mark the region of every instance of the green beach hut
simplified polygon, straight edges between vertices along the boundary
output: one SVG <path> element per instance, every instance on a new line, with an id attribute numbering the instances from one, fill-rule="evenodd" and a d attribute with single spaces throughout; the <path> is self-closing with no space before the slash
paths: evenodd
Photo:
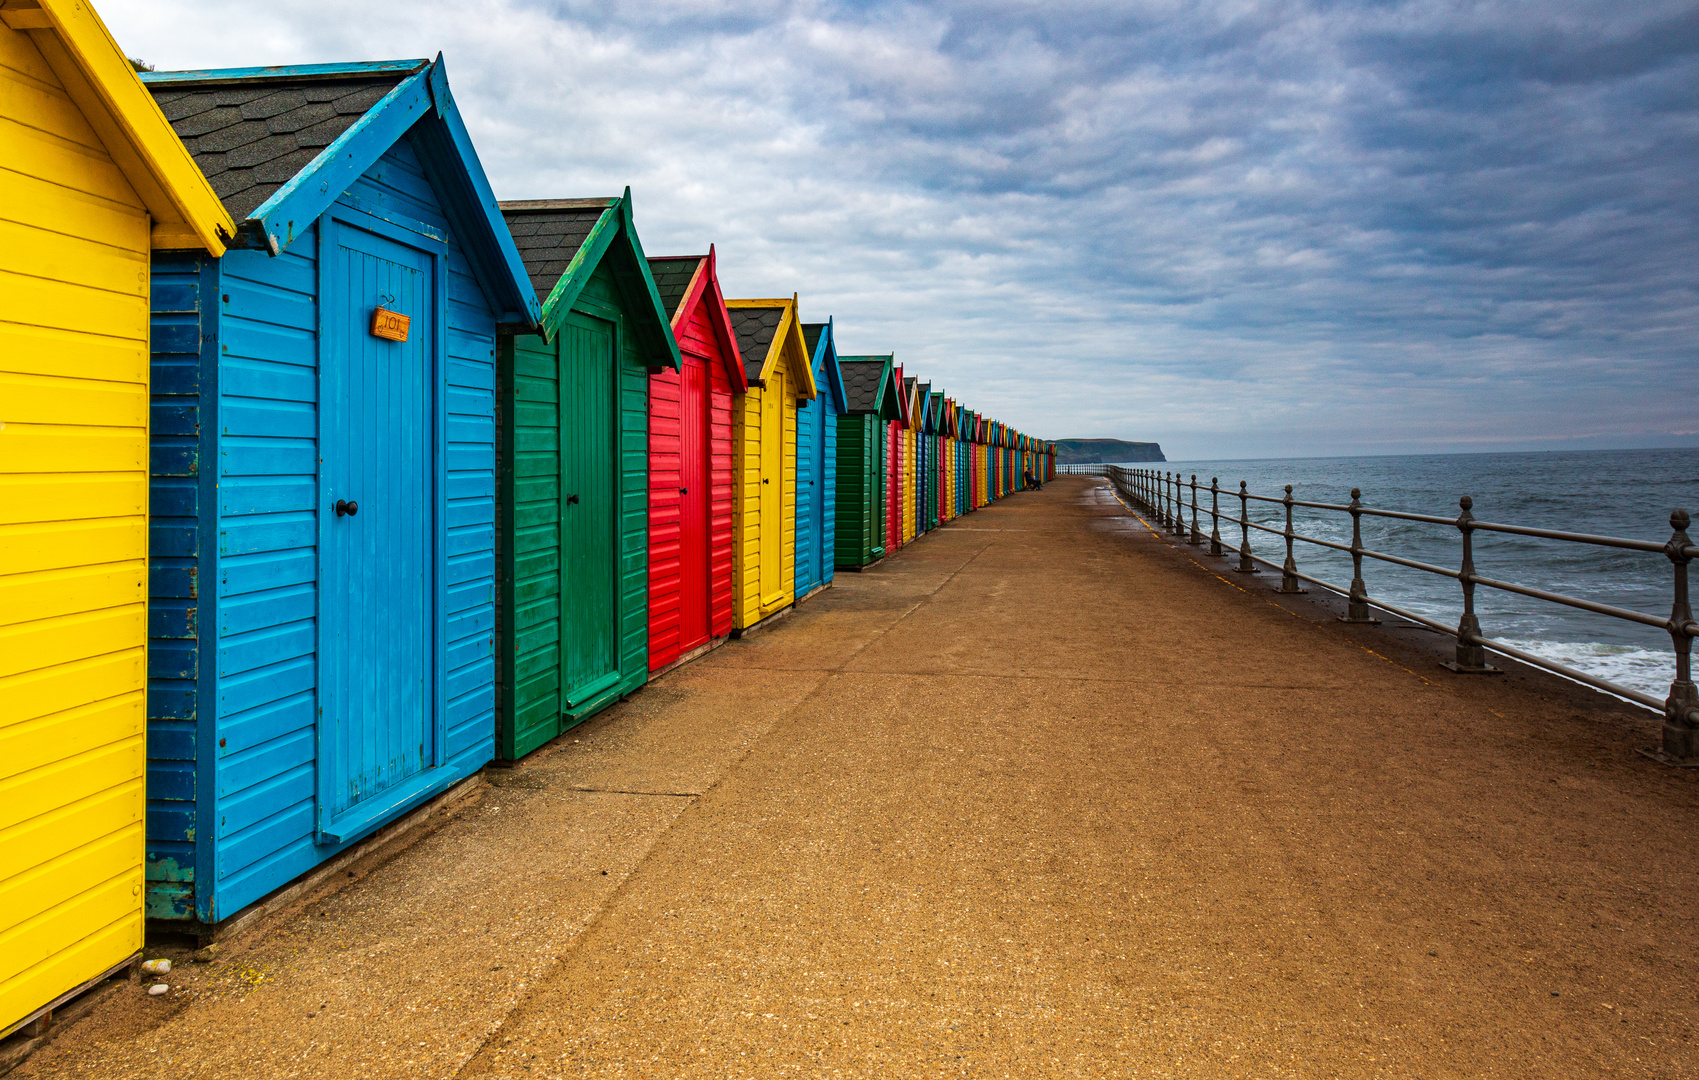
<path id="1" fill-rule="evenodd" d="M 650 371 L 680 368 L 680 354 L 634 227 L 629 189 L 620 197 L 502 202 L 502 210 L 543 308 L 543 334 L 504 334 L 498 354 L 500 409 L 499 586 L 498 758 L 514 761 L 647 681 L 648 383 Z"/>
<path id="2" fill-rule="evenodd" d="M 887 424 L 901 418 L 892 356 L 839 356 L 846 411 L 837 418 L 835 538 L 834 555 L 836 568 L 860 570 L 885 555 L 887 482 L 885 457 Z"/>

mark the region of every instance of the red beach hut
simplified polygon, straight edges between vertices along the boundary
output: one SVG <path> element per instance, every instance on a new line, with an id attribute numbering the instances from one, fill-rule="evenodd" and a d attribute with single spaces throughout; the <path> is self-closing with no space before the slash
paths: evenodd
<path id="1" fill-rule="evenodd" d="M 734 396 L 748 391 L 747 379 L 717 275 L 716 258 L 712 245 L 707 255 L 647 259 L 680 350 L 682 365 L 679 371 L 665 370 L 650 375 L 649 478 L 649 669 L 654 673 L 683 661 L 728 635 L 732 628 L 732 406 Z"/>
<path id="2" fill-rule="evenodd" d="M 902 461 L 903 434 L 908 424 L 910 412 L 908 399 L 899 389 L 905 385 L 902 367 L 898 366 L 893 371 L 893 384 L 898 388 L 900 416 L 886 425 L 886 553 L 891 554 L 902 547 L 903 498 Z"/>

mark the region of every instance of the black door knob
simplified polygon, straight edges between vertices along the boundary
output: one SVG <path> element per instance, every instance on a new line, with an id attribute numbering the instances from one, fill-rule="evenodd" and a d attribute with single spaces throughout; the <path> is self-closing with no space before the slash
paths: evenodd
<path id="1" fill-rule="evenodd" d="M 770 479 L 768 478 L 763 478 L 762 483 L 765 484 L 770 483 Z"/>
<path id="2" fill-rule="evenodd" d="M 680 494 L 688 494 L 688 488 L 682 487 L 678 490 Z"/>
<path id="3" fill-rule="evenodd" d="M 335 512 L 338 517 L 345 516 L 355 516 L 358 511 L 357 501 L 346 500 L 338 499 L 334 507 Z"/>
<path id="4" fill-rule="evenodd" d="M 568 505 L 574 505 L 579 503 L 579 495 L 575 494 L 572 494 L 567 497 L 566 501 Z"/>

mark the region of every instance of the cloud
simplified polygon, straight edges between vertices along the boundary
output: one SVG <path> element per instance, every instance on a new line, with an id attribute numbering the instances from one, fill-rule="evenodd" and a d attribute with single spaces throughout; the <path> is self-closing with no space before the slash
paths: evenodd
<path id="1" fill-rule="evenodd" d="M 1184 456 L 1493 448 L 1690 433 L 1699 383 L 1699 108 L 1699 15 L 1687 3 L 1329 2 L 966 3 L 662 3 L 433 0 L 390 6 L 311 0 L 107 0 L 101 10 L 128 51 L 169 68 L 429 56 L 441 49 L 487 170 L 504 198 L 602 194 L 632 185 L 645 247 L 654 254 L 697 252 L 716 242 L 731 295 L 801 295 L 808 316 L 835 315 L 848 351 L 889 351 L 965 401 L 1038 435 L 1149 438 Z"/>

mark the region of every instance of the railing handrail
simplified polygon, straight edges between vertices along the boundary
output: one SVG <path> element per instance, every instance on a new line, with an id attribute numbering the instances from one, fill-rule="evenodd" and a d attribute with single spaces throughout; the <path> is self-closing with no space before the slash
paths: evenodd
<path id="1" fill-rule="evenodd" d="M 1463 673 L 1493 672 L 1484 655 L 1488 650 L 1552 672 L 1663 713 L 1665 721 L 1661 759 L 1699 765 L 1699 697 L 1691 673 L 1692 638 L 1699 637 L 1688 594 L 1687 563 L 1699 557 L 1699 549 L 1685 532 L 1692 519 L 1686 510 L 1675 510 L 1668 519 L 1673 533 L 1665 543 L 1486 521 L 1473 518 L 1469 496 L 1459 499 L 1460 514 L 1452 518 L 1365 506 L 1355 488 L 1349 505 L 1295 499 L 1289 484 L 1283 497 L 1251 493 L 1243 480 L 1237 490 L 1222 489 L 1214 476 L 1203 486 L 1194 473 L 1188 480 L 1177 471 L 1107 465 L 1059 466 L 1065 474 L 1107 476 L 1120 494 L 1175 536 L 1186 536 L 1189 544 L 1203 544 L 1199 513 L 1210 516 L 1210 554 L 1238 556 L 1237 571 L 1256 574 L 1258 564 L 1282 572 L 1281 593 L 1299 592 L 1303 581 L 1348 599 L 1347 622 L 1372 622 L 1370 607 L 1448 634 L 1457 639 L 1456 660 L 1446 666 Z M 1592 675 L 1482 634 L 1474 607 L 1476 585 L 1663 630 L 1669 634 L 1675 655 L 1675 678 L 1665 699 Z M 1472 535 L 1479 531 L 1665 555 L 1674 570 L 1674 601 L 1667 617 L 1481 575 L 1473 568 Z M 1361 574 L 1364 557 L 1459 581 L 1465 607 L 1456 628 L 1369 596 Z M 1409 521 L 1458 529 L 1462 545 L 1461 568 L 1451 569 L 1363 546 L 1360 520 L 1365 517 Z M 1298 572 L 1294 552 L 1297 542 L 1351 554 L 1354 580 L 1348 588 Z M 1350 545 L 1301 533 L 1293 527 L 1293 508 L 1350 514 L 1353 523 Z M 1285 563 L 1278 564 L 1251 551 L 1250 533 L 1278 536 L 1285 546 Z M 1251 520 L 1248 506 L 1253 502 L 1278 505 L 1285 510 L 1284 528 Z M 1242 541 L 1236 546 L 1220 538 L 1221 521 L 1240 527 Z M 1237 517 L 1219 508 L 1221 494 L 1241 502 Z M 1209 506 L 1200 506 L 1199 490 L 1209 493 Z"/>

